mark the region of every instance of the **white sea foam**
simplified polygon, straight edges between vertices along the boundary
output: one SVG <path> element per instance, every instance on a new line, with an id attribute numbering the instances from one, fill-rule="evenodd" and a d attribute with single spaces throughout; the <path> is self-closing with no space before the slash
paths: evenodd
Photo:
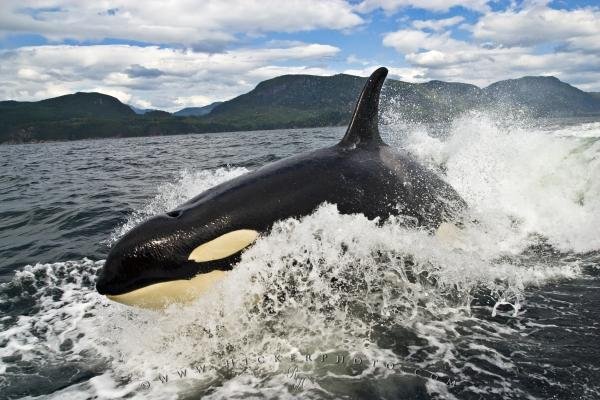
<path id="1" fill-rule="evenodd" d="M 353 356 L 359 354 L 367 360 L 386 360 L 410 368 L 390 350 L 379 346 L 373 335 L 374 327 L 382 325 L 412 331 L 428 343 L 431 353 L 418 366 L 424 369 L 441 358 L 451 365 L 456 357 L 452 336 L 455 322 L 467 316 L 474 289 L 486 288 L 496 298 L 521 298 L 527 285 L 544 282 L 551 278 L 569 277 L 577 273 L 576 265 L 550 267 L 497 261 L 479 252 L 476 242 L 464 247 L 472 250 L 457 249 L 423 231 L 408 230 L 391 221 L 380 226 L 360 215 L 340 215 L 334 206 L 326 205 L 301 221 L 289 220 L 277 224 L 273 231 L 245 253 L 243 259 L 214 292 L 187 306 L 173 306 L 163 312 L 134 309 L 110 302 L 95 293 L 92 287 L 77 280 L 69 282 L 71 276 L 91 276 L 102 262 L 62 263 L 29 267 L 15 279 L 26 284 L 33 278 L 37 287 L 45 287 L 34 295 L 40 308 L 34 317 L 21 317 L 13 330 L 2 333 L 9 342 L 1 355 L 22 354 L 25 358 L 39 361 L 43 358 L 69 363 L 78 362 L 83 351 L 109 363 L 109 372 L 69 390 L 97 394 L 101 399 L 139 389 L 132 382 L 150 382 L 151 388 L 143 393 L 150 398 L 175 397 L 175 393 L 206 390 L 209 385 L 224 380 L 221 372 L 210 370 L 205 374 L 190 374 L 190 379 L 177 379 L 176 370 L 187 369 L 199 362 L 223 367 L 223 361 L 232 358 L 239 362 L 245 357 L 255 358 L 261 355 L 315 354 L 347 352 Z M 265 368 L 254 363 L 253 370 L 261 379 L 241 373 L 218 385 L 215 398 L 230 397 L 234 390 L 275 390 L 285 378 L 286 367 L 270 361 Z M 386 374 L 386 369 L 369 366 L 364 376 Z M 62 351 L 59 346 L 67 339 L 74 341 L 72 350 Z M 307 365 L 309 376 L 320 375 L 318 365 Z M 159 374 L 171 376 L 171 383 L 163 385 L 158 378 Z M 58 300 L 53 293 L 58 287 L 64 291 Z"/>
<path id="2" fill-rule="evenodd" d="M 241 261 L 212 293 L 187 306 L 173 306 L 162 312 L 134 309 L 108 301 L 93 290 L 94 274 L 103 262 L 84 261 L 26 266 L 1 292 L 0 302 L 29 302 L 35 304 L 33 313 L 16 317 L 0 335 L 0 372 L 15 366 L 9 358 L 18 354 L 23 362 L 75 365 L 83 362 L 96 376 L 54 393 L 50 398 L 111 398 L 129 395 L 135 398 L 175 398 L 198 393 L 213 398 L 228 398 L 239 395 L 294 398 L 293 381 L 288 375 L 288 362 L 253 363 L 251 369 L 231 374 L 224 370 L 225 361 L 278 354 L 284 357 L 329 354 L 392 362 L 407 370 L 417 368 L 437 370 L 440 362 L 454 375 L 468 381 L 468 367 L 497 382 L 493 388 L 473 387 L 472 393 L 514 393 L 500 375 L 459 359 L 457 325 L 474 320 L 469 307 L 478 296 L 489 297 L 492 305 L 511 304 L 512 311 L 489 306 L 486 311 L 513 317 L 527 299 L 527 288 L 557 279 L 573 278 L 581 274 L 578 261 L 556 262 L 520 257 L 523 250 L 543 238 L 560 250 L 577 252 L 599 249 L 600 188 L 598 184 L 600 142 L 594 139 L 518 127 L 501 128 L 485 115 L 457 120 L 445 141 L 428 136 L 425 127 L 404 132 L 403 146 L 450 182 L 469 203 L 475 222 L 467 223 L 457 239 L 450 241 L 423 231 L 406 229 L 392 219 L 380 225 L 360 215 L 340 215 L 334 205 L 322 205 L 316 212 L 300 220 L 281 221 L 244 254 Z M 168 211 L 201 191 L 247 171 L 241 168 L 185 172 L 174 182 L 165 183 L 147 205 L 134 213 L 115 233 L 115 238 L 149 216 Z M 302 364 L 304 374 L 315 379 L 306 395 L 317 398 L 330 390 L 324 377 L 331 375 L 343 380 L 383 378 L 392 374 L 382 363 L 356 371 L 346 366 L 323 366 L 315 362 Z M 478 357 L 498 369 L 512 371 L 515 367 L 509 358 L 481 344 Z M 473 328 L 473 340 L 483 336 L 499 339 L 513 328 L 477 320 L 485 329 Z M 452 399 L 447 386 L 436 379 L 425 379 L 428 391 Z M 385 343 L 388 337 L 407 352 L 404 357 Z M 204 374 L 193 373 L 192 366 L 212 365 Z M 187 369 L 187 379 L 178 379 L 177 370 Z M 405 339 L 395 332 L 409 332 L 416 339 Z M 170 375 L 170 383 L 162 383 L 158 375 Z M 20 292 L 20 298 L 8 297 L 11 290 Z"/>
<path id="3" fill-rule="evenodd" d="M 487 229 L 495 230 L 494 239 L 498 239 L 496 246 L 489 245 L 489 249 L 519 251 L 528 244 L 527 237 L 533 234 L 542 235 L 560 250 L 582 252 L 600 249 L 600 139 L 575 136 L 576 128 L 571 127 L 556 135 L 543 130 L 515 125 L 500 125 L 486 114 L 461 118 L 454 121 L 449 137 L 445 140 L 431 138 L 422 128 L 409 133 L 405 146 L 422 161 L 436 169 L 444 168 L 446 179 L 463 197 L 469 204 L 474 214 Z M 598 133 L 598 124 L 594 123 L 591 131 Z"/>
<path id="4" fill-rule="evenodd" d="M 578 124 L 572 125 L 564 128 L 554 129 L 550 132 L 554 135 L 559 136 L 575 137 L 584 138 L 600 138 L 600 122 L 587 122 L 589 123 Z"/>

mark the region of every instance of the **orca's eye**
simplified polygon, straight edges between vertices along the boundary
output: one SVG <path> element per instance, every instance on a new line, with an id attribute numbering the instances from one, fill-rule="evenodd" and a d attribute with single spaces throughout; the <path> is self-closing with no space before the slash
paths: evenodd
<path id="1" fill-rule="evenodd" d="M 168 216 L 172 218 L 178 218 L 182 215 L 183 211 L 181 210 L 174 210 L 167 213 L 165 214 Z"/>

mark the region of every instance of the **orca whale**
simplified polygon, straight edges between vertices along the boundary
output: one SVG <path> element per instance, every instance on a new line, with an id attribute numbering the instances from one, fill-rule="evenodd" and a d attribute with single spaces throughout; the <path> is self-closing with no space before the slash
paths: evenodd
<path id="1" fill-rule="evenodd" d="M 378 113 L 380 92 L 388 71 L 382 67 L 376 70 L 368 79 L 359 97 L 350 123 L 342 140 L 336 145 L 276 161 L 207 190 L 168 213 L 156 216 L 135 227 L 114 244 L 99 275 L 96 285 L 97 291 L 112 300 L 126 304 L 159 309 L 171 303 L 192 300 L 206 291 L 240 260 L 241 253 L 278 220 L 309 215 L 324 202 L 335 204 L 341 214 L 363 213 L 369 219 L 385 219 L 392 215 L 400 215 L 418 226 L 434 230 L 445 222 L 455 220 L 467 206 L 452 187 L 407 154 L 393 149 L 383 142 L 378 129 Z"/>

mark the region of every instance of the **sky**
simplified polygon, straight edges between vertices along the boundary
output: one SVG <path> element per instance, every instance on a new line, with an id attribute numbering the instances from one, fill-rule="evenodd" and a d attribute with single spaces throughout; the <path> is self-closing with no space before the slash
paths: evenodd
<path id="1" fill-rule="evenodd" d="M 388 67 L 392 78 L 413 82 L 423 82 L 436 79 L 471 83 L 483 87 L 499 80 L 531 75 L 553 75 L 583 90 L 600 92 L 600 1 L 371 0 L 114 0 L 0 0 L 0 99 L 32 101 L 80 91 L 106 93 L 138 108 L 153 108 L 171 111 L 229 99 L 251 90 L 261 81 L 285 74 L 331 75 L 341 73 L 366 76 L 379 65 Z"/>

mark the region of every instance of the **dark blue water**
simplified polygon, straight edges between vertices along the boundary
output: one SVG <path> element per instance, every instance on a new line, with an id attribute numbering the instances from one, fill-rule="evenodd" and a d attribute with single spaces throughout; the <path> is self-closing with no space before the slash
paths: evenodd
<path id="1" fill-rule="evenodd" d="M 387 126 L 386 141 L 407 150 L 453 185 L 471 206 L 475 223 L 450 236 L 433 236 L 389 222 L 381 226 L 360 216 L 340 216 L 333 205 L 325 205 L 303 221 L 285 221 L 251 248 L 217 292 L 185 307 L 176 306 L 161 312 L 133 309 L 108 301 L 94 291 L 95 276 L 113 240 L 141 220 L 171 208 L 211 186 L 271 161 L 338 142 L 344 130 L 337 128 L 248 132 L 0 146 L 0 327 L 0 398 L 265 398 L 319 398 L 600 399 L 600 187 L 600 124 L 591 122 L 550 128 L 497 126 L 491 117 L 479 115 L 457 121 L 443 141 L 425 127 Z"/>
<path id="2" fill-rule="evenodd" d="M 161 184 L 175 180 L 183 170 L 214 169 L 230 165 L 251 168 L 294 154 L 334 143 L 342 130 L 336 128 L 325 130 L 303 130 L 212 134 L 166 137 L 150 137 L 99 141 L 95 140 L 0 147 L 0 189 L 2 205 L 0 212 L 0 250 L 2 257 L 0 268 L 0 279 L 9 280 L 16 268 L 41 261 L 65 261 L 91 257 L 97 259 L 104 258 L 108 249 L 106 242 L 112 230 L 124 222 L 133 211 L 142 207 L 148 199 L 156 195 Z"/>

